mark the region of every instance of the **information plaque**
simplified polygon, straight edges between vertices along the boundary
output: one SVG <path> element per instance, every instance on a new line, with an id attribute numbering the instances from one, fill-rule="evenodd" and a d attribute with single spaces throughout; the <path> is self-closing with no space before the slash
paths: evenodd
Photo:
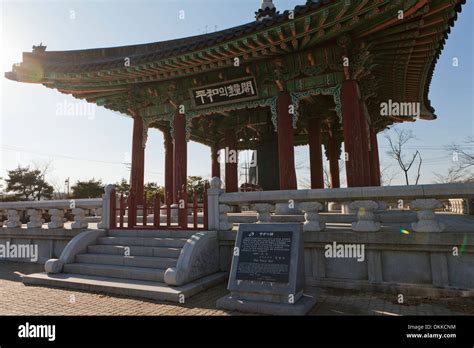
<path id="1" fill-rule="evenodd" d="M 308 313 L 316 302 L 315 296 L 304 294 L 304 253 L 302 225 L 298 223 L 290 224 L 277 223 L 269 224 L 240 224 L 234 249 L 228 287 L 230 294 L 219 299 L 216 304 L 218 308 L 246 312 L 273 315 L 302 315 Z"/>
<path id="2" fill-rule="evenodd" d="M 265 232 L 247 231 L 242 233 L 242 240 L 239 252 L 239 259 L 237 267 L 236 279 L 241 280 L 262 281 L 284 283 L 288 283 L 291 257 L 292 231 Z"/>

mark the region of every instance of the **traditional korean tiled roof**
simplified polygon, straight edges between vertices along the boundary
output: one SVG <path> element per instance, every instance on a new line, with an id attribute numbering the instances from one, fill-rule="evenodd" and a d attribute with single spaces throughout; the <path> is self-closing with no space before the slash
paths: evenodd
<path id="1" fill-rule="evenodd" d="M 158 61 L 164 59 L 222 44 L 279 24 L 288 20 L 290 10 L 283 13 L 277 13 L 272 17 L 216 32 L 184 38 L 153 43 L 116 47 L 66 51 L 47 51 L 43 53 L 24 53 L 24 60 L 32 58 L 41 63 L 44 71 L 65 72 L 81 72 L 106 69 L 123 68 L 124 62 L 124 57 L 128 57 L 136 64 Z M 302 6 L 296 6 L 293 12 L 296 17 L 326 5 L 338 0 L 321 0 L 310 4 Z M 14 79 L 14 74 L 6 76 Z"/>
<path id="2" fill-rule="evenodd" d="M 354 41 L 366 43 L 373 58 L 373 74 L 383 84 L 377 93 L 380 100 L 397 100 L 418 101 L 422 103 L 423 118 L 432 119 L 436 117 L 428 99 L 429 87 L 436 64 L 452 27 L 466 0 L 362 0 L 358 1 L 334 0 L 308 0 L 306 5 L 298 6 L 292 11 L 276 12 L 272 17 L 217 32 L 180 39 L 154 43 L 117 47 L 70 51 L 37 51 L 24 53 L 22 63 L 14 66 L 13 71 L 5 74 L 8 79 L 24 82 L 41 83 L 48 87 L 94 102 L 103 95 L 127 93 L 130 86 L 145 83 L 167 81 L 232 67 L 233 57 L 238 56 L 245 62 L 253 62 L 282 56 L 332 42 L 342 35 L 347 35 Z M 400 21 L 394 14 L 396 9 L 403 9 L 405 18 Z M 124 66 L 124 58 L 130 59 L 132 66 Z"/>

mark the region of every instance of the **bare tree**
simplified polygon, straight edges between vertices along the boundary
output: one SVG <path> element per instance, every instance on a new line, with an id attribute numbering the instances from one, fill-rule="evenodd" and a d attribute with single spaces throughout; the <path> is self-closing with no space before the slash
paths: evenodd
<path id="1" fill-rule="evenodd" d="M 54 189 L 54 193 L 53 194 L 55 199 L 63 200 L 68 198 L 63 185 L 64 185 L 62 181 L 54 180 L 50 180 L 51 184 L 52 185 Z"/>
<path id="2" fill-rule="evenodd" d="M 451 153 L 453 160 L 456 164 L 457 168 L 462 170 L 467 169 L 474 168 L 474 151 L 472 148 L 474 145 L 474 137 L 468 137 L 468 138 L 461 143 L 462 144 L 457 144 L 453 143 L 447 147 L 447 151 Z M 470 148 L 470 151 L 467 149 Z"/>
<path id="3" fill-rule="evenodd" d="M 306 172 L 305 173 L 304 177 L 303 175 L 298 176 L 298 187 L 300 187 L 303 189 L 311 189 L 311 183 L 309 178 L 310 174 L 310 166 L 306 165 L 308 164 L 307 160 L 296 158 L 295 161 L 295 170 L 302 171 Z M 296 154 L 299 155 L 299 153 Z"/>
<path id="4" fill-rule="evenodd" d="M 298 179 L 298 186 L 303 189 L 311 189 L 311 184 L 310 180 L 306 177 L 302 177 Z"/>
<path id="5" fill-rule="evenodd" d="M 382 166 L 380 171 L 381 177 L 381 182 L 382 186 L 390 186 L 396 175 L 393 171 L 389 171 L 389 168 L 392 166 L 384 166 L 383 168 Z"/>
<path id="6" fill-rule="evenodd" d="M 468 179 L 467 175 L 464 170 L 457 167 L 450 167 L 446 175 L 435 173 L 435 178 L 434 183 L 440 183 L 438 184 L 447 183 L 457 183 L 464 182 Z"/>
<path id="7" fill-rule="evenodd" d="M 474 168 L 474 137 L 468 137 L 459 144 L 453 143 L 450 145 L 446 146 L 446 150 L 449 156 L 451 157 L 454 164 L 451 168 L 449 168 L 446 174 L 435 173 L 435 183 L 451 183 L 474 182 L 474 173 L 470 170 Z"/>
<path id="8" fill-rule="evenodd" d="M 45 180 L 46 175 L 50 173 L 53 169 L 52 165 L 53 163 L 53 161 L 51 159 L 50 161 L 38 163 L 39 162 L 33 162 L 34 166 L 34 168 L 40 172 L 41 179 Z"/>
<path id="9" fill-rule="evenodd" d="M 325 162 L 323 166 L 324 185 L 325 188 L 330 188 L 331 186 L 330 174 L 328 166 L 327 166 Z"/>
<path id="10" fill-rule="evenodd" d="M 411 140 L 415 139 L 415 137 L 411 131 L 394 129 L 395 135 L 394 139 L 389 135 L 385 133 L 385 138 L 389 141 L 390 149 L 387 153 L 389 156 L 396 160 L 404 174 L 406 183 L 406 185 L 409 185 L 409 172 L 418 157 L 419 161 L 417 171 L 416 181 L 415 184 L 418 184 L 421 174 L 422 157 L 418 150 L 410 156 L 407 159 L 404 152 L 404 146 Z"/>

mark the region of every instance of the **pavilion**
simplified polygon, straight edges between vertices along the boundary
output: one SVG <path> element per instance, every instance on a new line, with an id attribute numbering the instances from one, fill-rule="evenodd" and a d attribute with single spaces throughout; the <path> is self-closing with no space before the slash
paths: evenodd
<path id="1" fill-rule="evenodd" d="M 252 23 L 213 33 L 162 42 L 111 48 L 55 52 L 40 44 L 23 55 L 23 61 L 6 74 L 7 79 L 43 85 L 133 118 L 133 138 L 131 192 L 117 196 L 114 185 L 107 185 L 102 199 L 92 200 L 95 207 L 101 206 L 101 221 L 98 228 L 90 228 L 84 216 L 91 200 L 74 200 L 72 231 L 64 229 L 64 210 L 71 207 L 71 201 L 9 202 L 0 205 L 8 213 L 2 240 L 37 240 L 43 251 L 46 272 L 22 276 L 23 283 L 109 293 L 177 303 L 223 281 L 230 272 L 229 290 L 239 306 L 262 300 L 285 306 L 280 315 L 295 304 L 287 301 L 303 294 L 305 285 L 414 294 L 422 296 L 468 296 L 474 293 L 473 263 L 472 216 L 446 216 L 434 212 L 443 208 L 441 198 L 474 207 L 474 187 L 473 183 L 380 187 L 379 160 L 377 134 L 395 123 L 437 119 L 427 95 L 436 63 L 465 0 L 315 0 L 279 14 L 271 0 L 263 0 Z M 148 131 L 154 127 L 164 133 L 166 203 L 163 208 L 158 193 L 151 205 L 144 197 L 144 157 Z M 195 194 L 191 216 L 187 204 L 187 143 L 192 140 L 211 147 L 212 178 L 200 212 Z M 265 192 L 239 192 L 236 156 L 225 156 L 225 193 L 221 188 L 219 155 L 221 148 L 229 154 L 241 150 L 257 151 L 258 183 Z M 297 190 L 294 148 L 309 144 L 312 190 Z M 250 277 L 237 278 L 233 270 L 240 262 L 243 230 L 248 227 L 261 231 L 248 245 L 249 263 L 263 268 L 248 267 Z M 360 259 L 326 256 L 327 244 L 366 246 L 367 256 Z M 323 145 L 330 164 L 331 188 L 340 187 L 339 159 L 344 159 L 348 189 L 323 189 Z M 408 202 L 409 209 L 385 209 L 394 199 Z M 320 212 L 331 203 L 341 204 L 341 213 Z M 235 289 L 231 279 L 250 280 L 245 287 Z M 25 209 L 30 218 L 25 230 L 20 222 L 20 215 Z M 47 229 L 42 227 L 44 209 L 52 217 Z M 274 275 L 287 274 L 289 279 L 259 277 L 267 272 Z M 291 250 L 284 264 L 281 252 L 290 244 Z M 58 236 L 73 236 L 66 244 Z"/>
<path id="2" fill-rule="evenodd" d="M 70 51 L 47 51 L 45 46 L 34 46 L 32 52 L 25 52 L 21 63 L 4 75 L 11 80 L 40 84 L 134 118 L 131 187 L 143 198 L 145 149 L 148 129 L 157 128 L 164 133 L 165 167 L 165 184 L 168 202 L 187 181 L 187 142 L 191 140 L 210 146 L 212 162 L 212 176 L 220 176 L 219 150 L 254 150 L 258 151 L 259 183 L 264 190 L 289 190 L 297 188 L 294 153 L 294 146 L 310 145 L 311 188 L 324 188 L 322 144 L 330 164 L 331 188 L 340 187 L 339 161 L 343 142 L 348 187 L 380 186 L 380 174 L 377 134 L 394 123 L 437 119 L 427 97 L 434 69 L 450 30 L 465 0 L 359 0 L 310 0 L 291 11 L 278 12 L 271 0 L 263 0 L 254 22 L 209 34 L 148 44 Z M 380 115 L 381 103 L 416 103 L 421 111 L 417 114 L 400 115 Z M 227 192 L 238 192 L 238 164 L 225 162 L 225 187 Z"/>

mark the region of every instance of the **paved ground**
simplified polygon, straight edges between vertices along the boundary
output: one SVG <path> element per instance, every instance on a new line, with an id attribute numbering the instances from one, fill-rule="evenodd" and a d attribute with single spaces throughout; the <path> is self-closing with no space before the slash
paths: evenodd
<path id="1" fill-rule="evenodd" d="M 214 315 L 238 315 L 240 314 L 215 309 L 215 304 L 217 299 L 227 294 L 226 285 L 222 284 L 215 287 L 193 297 L 184 304 L 173 304 L 148 300 L 142 300 L 75 291 L 23 285 L 20 275 L 42 271 L 43 266 L 18 263 L 0 262 L 0 315 L 112 315 L 116 316 L 127 315 Z M 406 297 L 403 305 L 398 304 L 396 296 L 376 293 L 365 293 L 357 291 L 311 288 L 310 290 L 318 294 L 318 302 L 311 312 L 312 315 L 451 315 L 474 314 L 474 298 L 454 299 L 445 298 L 433 300 L 421 298 Z"/>

